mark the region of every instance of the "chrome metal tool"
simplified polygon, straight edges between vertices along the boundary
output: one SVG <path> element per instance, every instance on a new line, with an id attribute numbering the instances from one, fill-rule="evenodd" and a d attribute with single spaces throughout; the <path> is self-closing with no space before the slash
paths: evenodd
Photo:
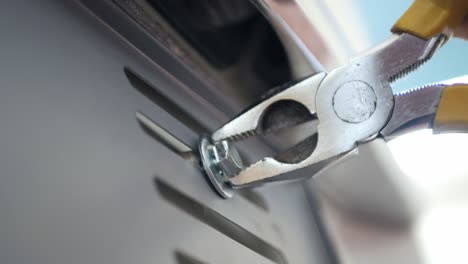
<path id="1" fill-rule="evenodd" d="M 232 189 L 255 185 L 273 181 L 290 180 L 296 177 L 286 173 L 306 167 L 312 168 L 305 177 L 313 176 L 330 166 L 353 154 L 358 144 L 380 137 L 389 138 L 409 129 L 414 129 L 422 125 L 433 128 L 435 132 L 468 131 L 468 86 L 458 85 L 447 87 L 440 85 L 430 86 L 401 94 L 392 94 L 391 83 L 414 70 L 431 58 L 436 51 L 451 37 L 451 30 L 463 21 L 464 16 L 468 13 L 468 2 L 460 0 L 442 1 L 447 5 L 441 9 L 430 0 L 417 0 L 392 29 L 393 34 L 389 39 L 346 64 L 328 73 L 323 72 L 315 74 L 283 89 L 279 89 L 217 130 L 208 138 L 201 138 L 200 153 L 209 178 L 215 186 L 223 186 L 218 191 L 224 198 L 232 196 Z M 233 150 L 232 142 L 260 134 L 280 131 L 312 120 L 318 120 L 317 131 L 312 133 L 303 141 L 275 157 L 266 157 L 248 166 L 240 168 L 234 172 L 223 170 L 208 154 L 219 146 Z M 428 24 L 427 19 L 444 12 L 446 13 L 437 23 Z"/>

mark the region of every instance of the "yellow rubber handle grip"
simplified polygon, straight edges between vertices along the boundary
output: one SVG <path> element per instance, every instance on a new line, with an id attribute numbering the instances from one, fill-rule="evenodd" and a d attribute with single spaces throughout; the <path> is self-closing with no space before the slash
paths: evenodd
<path id="1" fill-rule="evenodd" d="M 392 32 L 397 33 L 406 32 L 427 40 L 438 34 L 443 33 L 449 37 L 451 37 L 455 29 L 463 23 L 465 17 L 468 13 L 468 0 L 415 0 L 408 10 L 402 15 L 392 28 Z"/>
<path id="2" fill-rule="evenodd" d="M 446 87 L 443 91 L 437 111 L 435 117 L 433 125 L 433 132 L 436 133 L 459 132 L 463 132 L 468 133 L 468 84 L 456 84 Z"/>

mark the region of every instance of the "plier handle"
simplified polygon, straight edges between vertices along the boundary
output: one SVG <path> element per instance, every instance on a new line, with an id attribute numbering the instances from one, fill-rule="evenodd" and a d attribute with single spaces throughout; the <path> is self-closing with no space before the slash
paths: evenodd
<path id="1" fill-rule="evenodd" d="M 305 177 L 310 177 L 335 164 L 356 152 L 357 145 L 378 137 L 388 139 L 397 135 L 403 131 L 424 125 L 433 129 L 435 133 L 446 132 L 468 132 L 468 86 L 463 84 L 450 86 L 434 85 L 399 94 L 392 94 L 391 83 L 414 70 L 431 58 L 434 53 L 448 40 L 452 37 L 454 29 L 462 23 L 468 13 L 468 0 L 416 0 L 392 28 L 392 37 L 342 66 L 328 73 L 322 72 L 285 86 L 273 90 L 258 103 L 224 125 L 207 138 L 202 138 L 200 145 L 200 152 L 205 170 L 213 184 L 223 197 L 228 197 L 225 190 L 260 184 L 271 181 L 290 180 L 297 177 L 287 173 L 306 167 L 310 169 Z M 316 131 L 311 131 L 308 137 L 296 145 L 275 157 L 267 157 L 247 166 L 234 170 L 224 171 L 207 157 L 217 145 L 232 150 L 226 146 L 244 138 L 260 134 L 274 132 L 314 120 L 318 123 Z"/>

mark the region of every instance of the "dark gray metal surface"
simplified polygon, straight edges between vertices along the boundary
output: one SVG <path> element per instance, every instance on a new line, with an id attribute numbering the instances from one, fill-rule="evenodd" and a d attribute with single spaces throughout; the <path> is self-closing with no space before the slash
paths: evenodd
<path id="1" fill-rule="evenodd" d="M 0 10 L 0 30 L 2 34 L 0 45 L 0 150 L 0 262 L 5 264 L 100 263 L 191 263 L 191 258 L 208 263 L 327 263 L 327 255 L 302 188 L 299 184 L 283 184 L 257 190 L 249 199 L 239 196 L 231 200 L 220 199 L 210 188 L 199 169 L 144 132 L 136 120 L 135 113 L 140 111 L 185 143 L 193 147 L 199 136 L 135 89 L 124 74 L 124 67 L 129 67 L 197 118 L 211 130 L 228 118 L 229 110 L 217 108 L 219 101 L 207 100 L 220 95 L 205 87 L 176 62 L 170 62 L 171 56 L 129 19 L 126 29 L 138 42 L 133 44 L 119 36 L 107 23 L 122 12 L 110 9 L 106 19 L 98 11 L 96 16 L 80 2 L 53 0 L 36 1 L 17 0 L 6 3 Z M 255 149 L 268 148 L 257 143 Z M 254 203 L 260 198 L 263 207 Z M 103 1 L 95 4 L 106 7 Z M 196 208 L 207 213 L 200 215 Z"/>

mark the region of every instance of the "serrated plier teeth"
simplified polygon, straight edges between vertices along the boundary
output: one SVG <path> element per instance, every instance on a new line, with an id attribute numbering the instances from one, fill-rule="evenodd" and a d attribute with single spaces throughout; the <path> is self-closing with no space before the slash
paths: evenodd
<path id="1" fill-rule="evenodd" d="M 316 112 L 315 105 L 315 98 L 318 87 L 326 75 L 325 73 L 319 73 L 293 85 L 274 95 L 247 110 L 214 132 L 211 137 L 213 141 L 229 140 L 233 141 L 242 139 L 267 132 L 274 132 L 284 128 L 293 126 L 310 120 L 314 118 Z"/>

